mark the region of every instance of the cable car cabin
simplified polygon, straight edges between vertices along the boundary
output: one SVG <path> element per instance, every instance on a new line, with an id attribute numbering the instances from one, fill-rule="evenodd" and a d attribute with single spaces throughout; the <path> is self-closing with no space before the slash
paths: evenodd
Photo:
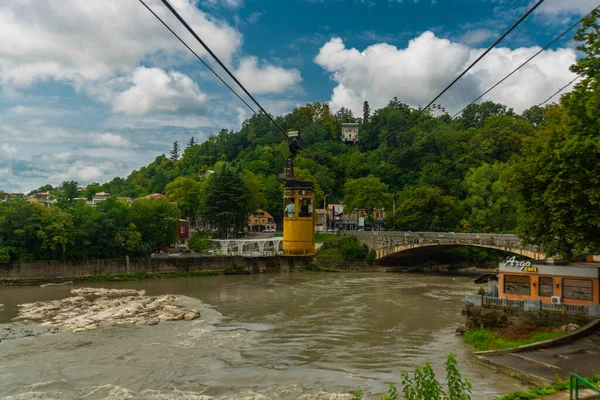
<path id="1" fill-rule="evenodd" d="M 301 182 L 293 180 L 287 180 L 284 192 L 284 210 L 283 249 L 284 255 L 315 255 L 315 249 L 314 234 L 315 228 L 314 205 L 315 198 L 314 184 L 310 182 Z"/>

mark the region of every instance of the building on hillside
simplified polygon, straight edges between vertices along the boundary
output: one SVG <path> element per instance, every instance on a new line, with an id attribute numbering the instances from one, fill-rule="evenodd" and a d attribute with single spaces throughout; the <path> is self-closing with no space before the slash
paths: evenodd
<path id="1" fill-rule="evenodd" d="M 262 232 L 266 230 L 269 231 L 276 231 L 277 226 L 272 215 L 264 210 L 258 209 L 248 217 L 248 223 L 247 232 Z"/>
<path id="2" fill-rule="evenodd" d="M 94 195 L 92 199 L 92 205 L 95 205 L 100 202 L 105 200 L 110 197 L 110 194 L 105 192 L 99 192 L 95 194 Z"/>
<path id="3" fill-rule="evenodd" d="M 163 194 L 159 193 L 156 193 L 152 194 L 141 197 L 143 199 L 165 199 L 168 197 Z"/>
<path id="4" fill-rule="evenodd" d="M 553 263 L 513 261 L 509 259 L 499 264 L 498 283 L 498 297 L 502 299 L 515 300 L 540 300 L 542 303 L 576 305 L 600 304 L 600 263 L 591 263 L 581 262 L 564 265 Z"/>
<path id="5" fill-rule="evenodd" d="M 204 175 L 205 178 L 207 178 L 212 174 L 215 172 L 212 170 L 206 170 L 203 175 Z"/>
<path id="6" fill-rule="evenodd" d="M 315 231 L 318 232 L 326 232 L 327 230 L 327 210 L 325 209 L 317 209 L 316 212 L 316 216 Z"/>
<path id="7" fill-rule="evenodd" d="M 342 123 L 341 126 L 342 132 L 341 137 L 342 141 L 356 143 L 358 140 L 359 123 Z"/>
<path id="8" fill-rule="evenodd" d="M 176 247 L 179 248 L 187 248 L 189 244 L 190 234 L 190 221 L 184 219 L 180 219 L 177 227 L 178 235 L 178 241 Z"/>

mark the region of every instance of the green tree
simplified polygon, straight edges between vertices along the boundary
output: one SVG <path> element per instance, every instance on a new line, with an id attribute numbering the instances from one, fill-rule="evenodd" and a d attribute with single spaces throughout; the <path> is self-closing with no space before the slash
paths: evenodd
<path id="1" fill-rule="evenodd" d="M 464 180 L 464 185 L 467 195 L 463 203 L 466 212 L 469 216 L 469 225 L 472 231 L 479 232 L 491 232 L 496 231 L 508 233 L 513 231 L 516 227 L 516 203 L 511 194 L 510 188 L 501 180 L 501 176 L 509 171 L 508 164 L 496 162 L 492 164 L 483 163 L 480 167 L 470 169 Z"/>
<path id="2" fill-rule="evenodd" d="M 125 250 L 126 254 L 129 256 L 141 256 L 147 253 L 148 250 L 145 244 L 144 245 L 142 234 L 138 231 L 137 227 L 134 223 L 130 223 L 127 227 L 123 232 L 121 237 Z"/>
<path id="3" fill-rule="evenodd" d="M 369 121 L 370 117 L 371 110 L 369 105 L 368 101 L 364 101 L 363 106 L 363 123 L 367 123 Z"/>
<path id="4" fill-rule="evenodd" d="M 58 198 L 60 202 L 64 203 L 72 201 L 74 198 L 78 197 L 78 182 L 74 181 L 64 181 L 59 188 L 59 193 Z"/>
<path id="5" fill-rule="evenodd" d="M 248 195 L 244 181 L 240 173 L 233 167 L 228 164 L 224 164 L 209 177 L 201 213 L 202 217 L 218 227 L 222 237 L 227 237 L 229 230 L 233 228 L 236 233 L 238 228 L 245 226 L 246 222 L 245 218 L 245 212 L 246 202 Z"/>
<path id="6" fill-rule="evenodd" d="M 172 151 L 171 149 L 170 156 L 170 160 L 173 162 L 177 161 L 179 158 L 179 154 L 180 150 L 179 145 L 177 141 L 176 140 L 173 144 Z"/>
<path id="7" fill-rule="evenodd" d="M 67 251 L 67 247 L 71 244 L 74 238 L 74 229 L 71 216 L 66 212 L 57 207 L 51 207 L 42 212 L 41 228 L 37 231 L 37 236 L 42 240 L 41 247 L 46 252 L 41 259 L 64 259 Z"/>
<path id="8" fill-rule="evenodd" d="M 600 203 L 600 142 L 597 135 L 600 129 L 600 38 L 599 11 L 595 10 L 590 16 L 586 17 L 574 38 L 581 43 L 577 49 L 584 54 L 570 69 L 581 76 L 580 82 L 574 86 L 573 90 L 562 98 L 562 109 L 557 106 L 549 107 L 543 123 L 535 136 L 526 141 L 523 151 L 523 158 L 513 166 L 512 180 L 520 199 L 518 210 L 518 233 L 527 244 L 541 245 L 547 254 L 568 258 L 584 253 L 597 253 L 600 249 L 600 215 L 597 208 Z"/>
<path id="9" fill-rule="evenodd" d="M 439 187 L 423 186 L 410 189 L 403 193 L 395 215 L 397 228 L 403 230 L 426 231 L 434 232 L 450 230 L 456 227 L 458 222 L 457 203 L 455 198 L 443 194 Z"/>
<path id="10" fill-rule="evenodd" d="M 187 146 L 187 147 L 191 147 L 195 145 L 196 144 L 196 140 L 194 136 L 192 136 L 189 140 Z"/>
<path id="11" fill-rule="evenodd" d="M 166 186 L 166 194 L 171 201 L 175 201 L 178 207 L 182 212 L 184 216 L 189 217 L 192 222 L 193 220 L 195 225 L 200 211 L 202 196 L 202 185 L 195 179 L 180 176 Z"/>
<path id="12" fill-rule="evenodd" d="M 148 245 L 150 251 L 154 252 L 164 247 L 174 244 L 177 240 L 177 228 L 180 216 L 180 211 L 176 206 L 165 199 L 137 199 L 131 203 L 131 219 L 142 236 L 142 240 Z"/>
<path id="13" fill-rule="evenodd" d="M 345 194 L 343 200 L 345 212 L 348 213 L 359 210 L 364 210 L 372 227 L 374 227 L 374 220 L 373 215 L 375 210 L 380 209 L 389 209 L 392 200 L 392 196 L 388 191 L 388 187 L 385 183 L 381 182 L 379 178 L 370 175 L 362 178 L 348 180 L 344 186 L 344 190 Z"/>
<path id="14" fill-rule="evenodd" d="M 84 197 L 88 200 L 92 200 L 93 196 L 97 193 L 101 192 L 104 190 L 102 185 L 99 185 L 91 184 L 86 187 L 86 189 L 84 193 Z"/>
<path id="15" fill-rule="evenodd" d="M 507 107 L 501 104 L 495 103 L 491 101 L 486 101 L 479 104 L 476 103 L 468 105 L 462 113 L 461 120 L 465 127 L 482 128 L 489 117 L 493 115 L 514 115 L 512 109 L 507 109 Z"/>

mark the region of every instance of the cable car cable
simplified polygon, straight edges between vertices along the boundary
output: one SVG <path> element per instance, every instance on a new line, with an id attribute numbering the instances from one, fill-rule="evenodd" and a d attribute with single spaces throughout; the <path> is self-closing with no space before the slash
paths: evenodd
<path id="1" fill-rule="evenodd" d="M 475 60 L 457 77 L 432 100 L 405 124 L 398 133 L 400 133 L 416 119 L 438 99 L 447 91 L 486 55 L 501 41 L 524 20 L 539 6 L 546 0 L 538 0 L 527 12 L 506 31 L 491 45 Z M 388 143 L 389 145 L 389 138 Z"/>
<path id="2" fill-rule="evenodd" d="M 196 33 L 181 16 L 170 4 L 167 0 L 161 0 L 162 2 L 171 12 L 184 26 L 192 35 L 205 49 L 213 58 L 245 93 L 271 121 L 279 130 L 284 137 L 288 140 L 288 136 L 285 132 L 273 118 L 260 104 L 239 81 L 227 67 L 222 62 L 217 56 Z M 538 1 L 542 2 L 545 0 L 540 0 Z"/>
<path id="3" fill-rule="evenodd" d="M 187 43 L 162 20 L 143 0 L 138 0 L 157 20 L 161 22 L 163 26 L 169 30 L 183 45 L 207 68 L 240 100 L 255 114 L 257 114 L 255 110 L 227 83 L 218 75 L 214 69 L 209 66 L 196 52 L 187 45 Z"/>
<path id="4" fill-rule="evenodd" d="M 575 78 L 557 91 L 553 94 L 547 99 L 543 102 L 537 105 L 540 106 L 541 106 L 545 104 L 549 101 L 555 96 L 572 84 L 578 79 L 581 77 L 579 76 L 578 76 Z"/>
<path id="5" fill-rule="evenodd" d="M 450 122 L 460 114 L 469 106 L 473 104 L 498 86 L 537 56 L 550 47 L 579 24 L 586 18 L 600 7 L 598 6 L 574 23 L 537 52 L 513 70 L 507 75 L 476 98 L 456 113 L 450 117 L 450 119 L 441 123 L 432 131 L 426 135 L 417 142 L 413 144 L 403 151 L 403 152 L 389 160 L 388 162 L 391 163 L 403 155 L 417 145 L 423 142 L 428 137 Z M 567 86 L 573 83 L 573 80 L 549 98 L 546 102 L 557 94 Z M 537 106 L 539 106 L 546 103 L 544 102 Z"/>

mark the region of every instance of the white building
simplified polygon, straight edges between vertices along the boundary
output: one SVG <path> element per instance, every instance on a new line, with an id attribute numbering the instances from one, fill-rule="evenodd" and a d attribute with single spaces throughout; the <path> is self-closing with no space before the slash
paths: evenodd
<path id="1" fill-rule="evenodd" d="M 342 128 L 342 135 L 341 137 L 343 142 L 354 142 L 354 143 L 358 141 L 358 136 L 359 124 L 357 123 L 343 123 L 341 124 Z"/>

